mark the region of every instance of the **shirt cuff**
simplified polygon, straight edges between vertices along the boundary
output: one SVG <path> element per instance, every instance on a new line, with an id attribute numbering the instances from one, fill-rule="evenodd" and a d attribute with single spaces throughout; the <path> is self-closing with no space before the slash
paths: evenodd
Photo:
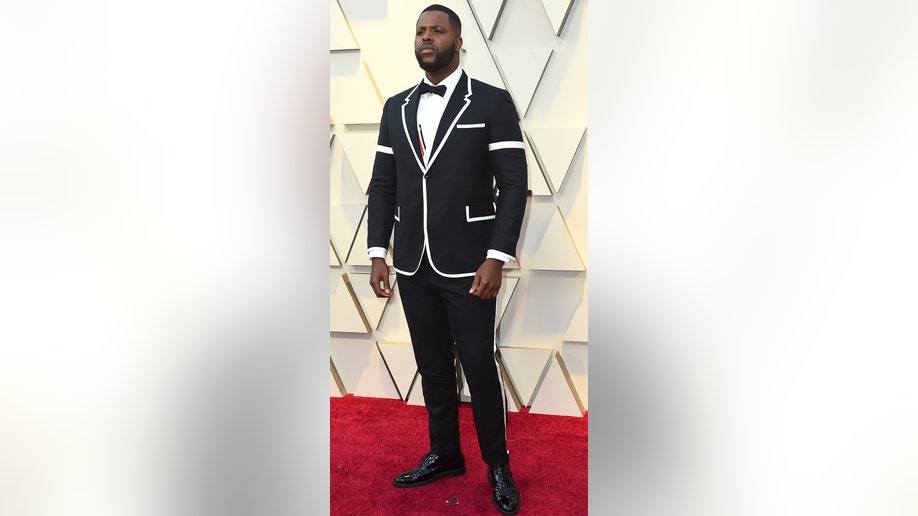
<path id="1" fill-rule="evenodd" d="M 385 259 L 387 256 L 387 249 L 380 247 L 372 247 L 368 249 L 368 256 L 370 259 L 375 258 L 380 258 Z"/>
<path id="2" fill-rule="evenodd" d="M 486 258 L 492 258 L 497 259 L 506 263 L 509 262 L 516 262 L 515 258 L 512 256 L 497 250 L 488 249 Z"/>

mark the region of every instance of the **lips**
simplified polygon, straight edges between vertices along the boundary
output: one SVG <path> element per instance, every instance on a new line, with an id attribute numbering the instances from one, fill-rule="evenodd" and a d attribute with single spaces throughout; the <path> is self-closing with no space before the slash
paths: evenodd
<path id="1" fill-rule="evenodd" d="M 423 46 L 419 48 L 419 53 L 424 53 L 428 51 L 433 53 L 437 52 L 435 48 L 431 46 Z"/>

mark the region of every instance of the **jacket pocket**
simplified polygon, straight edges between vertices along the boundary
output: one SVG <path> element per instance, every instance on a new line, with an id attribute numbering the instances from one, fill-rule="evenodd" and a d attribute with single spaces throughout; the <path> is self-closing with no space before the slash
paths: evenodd
<path id="1" fill-rule="evenodd" d="M 465 206 L 466 217 L 466 221 L 470 223 L 494 219 L 496 215 L 496 204 L 492 202 L 490 203 L 482 203 Z"/>
<path id="2" fill-rule="evenodd" d="M 455 127 L 457 129 L 481 129 L 485 128 L 485 123 L 483 122 L 481 123 L 457 123 Z"/>

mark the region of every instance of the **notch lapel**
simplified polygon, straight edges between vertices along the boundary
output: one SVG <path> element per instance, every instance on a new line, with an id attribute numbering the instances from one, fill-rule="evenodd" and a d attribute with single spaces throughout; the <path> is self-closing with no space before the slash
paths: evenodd
<path id="1" fill-rule="evenodd" d="M 433 163 L 441 149 L 448 139 L 459 118 L 471 102 L 472 91 L 471 90 L 471 80 L 464 70 L 448 102 L 440 121 L 432 148 L 434 153 L 428 161 L 428 169 Z"/>
<path id="2" fill-rule="evenodd" d="M 403 126 L 407 140 L 412 149 L 420 170 L 423 174 L 425 168 L 418 136 L 418 132 L 417 113 L 420 95 L 417 92 L 417 85 L 407 96 L 401 108 Z"/>

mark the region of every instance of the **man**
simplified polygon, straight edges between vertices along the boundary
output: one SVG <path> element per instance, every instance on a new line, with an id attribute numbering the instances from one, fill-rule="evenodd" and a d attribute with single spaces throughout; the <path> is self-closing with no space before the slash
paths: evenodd
<path id="1" fill-rule="evenodd" d="M 458 66 L 462 44 L 460 19 L 450 8 L 435 4 L 423 10 L 416 24 L 415 55 L 425 74 L 422 82 L 387 100 L 383 112 L 369 195 L 368 222 L 368 250 L 372 261 L 371 284 L 378 297 L 392 297 L 385 257 L 394 227 L 393 260 L 429 417 L 430 450 L 418 466 L 396 477 L 392 483 L 400 488 L 423 485 L 440 478 L 465 474 L 466 469 L 460 446 L 454 343 L 470 390 L 472 408 L 481 456 L 488 467 L 487 478 L 493 487 L 492 502 L 501 513 L 514 514 L 520 509 L 520 495 L 511 475 L 506 444 L 506 398 L 495 356 L 495 306 L 504 263 L 514 260 L 527 198 L 527 171 L 522 136 L 512 100 L 506 91 L 472 79 Z"/>

